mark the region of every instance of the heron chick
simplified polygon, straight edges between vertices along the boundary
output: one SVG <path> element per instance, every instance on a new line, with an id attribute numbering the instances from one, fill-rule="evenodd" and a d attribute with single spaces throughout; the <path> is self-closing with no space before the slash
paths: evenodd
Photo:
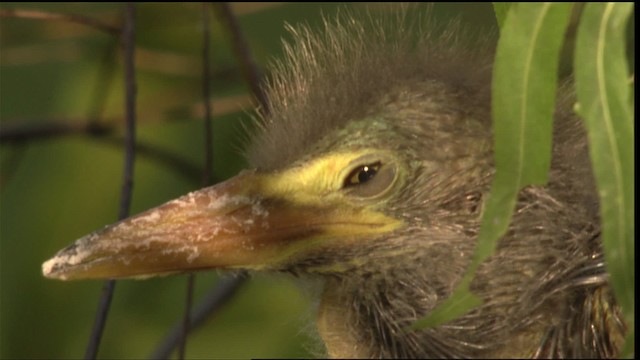
<path id="1" fill-rule="evenodd" d="M 391 19 L 371 17 L 356 20 L 347 14 L 326 22 L 322 33 L 315 34 L 307 27 L 292 28 L 294 41 L 285 45 L 285 58 L 273 66 L 273 76 L 265 87 L 270 111 L 261 115 L 246 154 L 252 168 L 218 185 L 201 189 L 83 237 L 43 264 L 44 276 L 63 280 L 144 277 L 213 269 L 241 269 L 283 272 L 325 280 L 316 323 L 329 356 L 341 358 L 538 357 L 616 357 L 626 329 L 609 287 L 602 254 L 597 198 L 583 126 L 560 101 L 554 125 L 553 157 L 548 186 L 530 186 L 520 191 L 514 216 L 494 255 L 479 267 L 470 289 L 484 300 L 481 306 L 453 321 L 433 328 L 411 330 L 411 325 L 449 297 L 469 265 L 475 247 L 483 206 L 494 173 L 490 108 L 491 52 L 486 45 L 474 51 L 458 39 L 456 27 L 442 27 L 438 33 L 423 31 L 404 13 Z"/>

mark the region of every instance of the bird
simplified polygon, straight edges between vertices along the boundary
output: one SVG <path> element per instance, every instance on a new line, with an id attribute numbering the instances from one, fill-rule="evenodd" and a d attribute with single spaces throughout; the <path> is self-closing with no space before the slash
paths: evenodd
<path id="1" fill-rule="evenodd" d="M 585 128 L 571 110 L 571 93 L 562 86 L 554 119 L 552 159 L 548 184 L 524 187 L 518 195 L 515 212 L 506 234 L 500 239 L 495 253 L 479 266 L 469 288 L 484 301 L 481 305 L 452 321 L 430 328 L 414 329 L 410 326 L 449 298 L 472 260 L 483 210 L 494 174 L 491 110 L 492 45 L 476 38 L 479 46 L 471 47 L 463 39 L 464 30 L 454 24 L 424 31 L 420 21 L 410 19 L 408 10 L 393 16 L 356 16 L 347 12 L 325 21 L 321 32 L 305 26 L 290 27 L 293 40 L 284 44 L 284 59 L 273 62 L 271 76 L 264 87 L 269 109 L 258 109 L 255 129 L 249 129 L 247 150 L 248 169 L 217 185 L 200 189 L 82 237 L 41 265 L 45 277 L 64 280 L 138 278 L 216 269 L 281 272 L 305 279 L 320 279 L 323 283 L 316 324 L 329 358 L 550 358 L 617 357 L 627 328 L 611 290 L 603 258 L 597 194 L 589 158 Z"/>

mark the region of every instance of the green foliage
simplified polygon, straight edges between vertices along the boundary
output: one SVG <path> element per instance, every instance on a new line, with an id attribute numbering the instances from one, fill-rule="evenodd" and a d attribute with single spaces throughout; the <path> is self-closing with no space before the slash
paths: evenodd
<path id="1" fill-rule="evenodd" d="M 629 339 L 633 339 L 635 286 L 634 277 L 634 155 L 633 92 L 625 52 L 625 41 L 626 25 L 633 8 L 633 3 L 589 3 L 585 7 L 578 30 L 575 61 L 575 76 L 579 114 L 585 121 L 589 138 L 590 152 L 600 198 L 603 242 L 607 267 L 615 294 L 631 331 Z"/>
<path id="2" fill-rule="evenodd" d="M 503 28 L 504 23 L 506 19 L 507 14 L 512 4 L 511 2 L 493 2 L 493 7 L 496 18 L 499 28 Z"/>
<path id="3" fill-rule="evenodd" d="M 469 285 L 479 264 L 494 253 L 497 240 L 506 232 L 518 191 L 529 184 L 544 184 L 547 179 L 551 150 L 551 128 L 557 80 L 557 66 L 565 30 L 570 16 L 571 4 L 541 3 L 517 3 L 512 6 L 495 3 L 494 8 L 501 34 L 494 66 L 492 106 L 495 136 L 496 173 L 484 212 L 474 260 L 453 295 L 430 314 L 414 324 L 413 328 L 436 326 L 459 317 L 480 304 L 481 300 L 469 291 Z M 625 51 L 626 25 L 634 4 L 599 3 L 586 5 L 580 20 L 574 62 L 578 114 L 586 121 L 590 151 L 600 197 L 605 258 L 614 291 L 629 327 L 629 332 L 623 352 L 624 356 L 632 356 L 634 349 L 634 313 L 635 297 L 634 270 L 634 142 L 632 77 L 629 73 Z"/>
<path id="4" fill-rule="evenodd" d="M 472 263 L 452 296 L 423 319 L 417 322 L 414 327 L 436 326 L 459 317 L 480 304 L 481 300 L 469 292 L 469 286 L 479 265 L 494 253 L 498 240 L 507 230 L 519 190 L 528 185 L 546 183 L 551 157 L 552 118 L 555 107 L 555 93 L 557 81 L 557 65 L 563 37 L 570 14 L 571 4 L 525 3 L 512 6 L 503 26 L 495 60 L 493 73 L 492 100 L 496 171 L 491 190 L 484 208 L 478 242 Z"/>

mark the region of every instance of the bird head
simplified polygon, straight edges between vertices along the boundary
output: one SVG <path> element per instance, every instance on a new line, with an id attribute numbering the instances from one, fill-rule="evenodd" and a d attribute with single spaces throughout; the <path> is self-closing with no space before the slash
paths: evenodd
<path id="1" fill-rule="evenodd" d="M 246 154 L 253 168 L 215 186 L 201 189 L 83 237 L 43 264 L 43 274 L 50 278 L 70 279 L 145 277 L 197 270 L 220 269 L 282 270 L 303 273 L 325 273 L 338 274 L 351 270 L 375 271 L 381 260 L 413 253 L 430 244 L 443 243 L 462 227 L 461 222 L 477 217 L 481 195 L 477 189 L 485 185 L 489 174 L 490 136 L 485 117 L 473 118 L 479 112 L 487 112 L 486 108 L 469 107 L 485 95 L 477 86 L 487 75 L 488 61 L 476 63 L 482 68 L 471 71 L 464 65 L 471 55 L 460 47 L 453 57 L 455 44 L 443 44 L 447 34 L 436 38 L 427 34 L 388 37 L 393 23 L 412 26 L 397 19 L 380 23 L 371 34 L 364 27 L 327 22 L 322 40 L 305 28 L 293 29 L 294 42 L 285 46 L 286 58 L 275 66 L 274 75 L 266 89 L 271 112 L 261 117 Z M 472 209 L 469 219 L 442 219 L 447 202 Z M 415 34 L 414 29 L 407 29 L 392 34 Z"/>
<path id="2" fill-rule="evenodd" d="M 306 27 L 290 28 L 294 41 L 285 45 L 285 59 L 274 63 L 272 76 L 265 88 L 270 110 L 260 112 L 245 153 L 251 168 L 222 183 L 196 191 L 82 237 L 42 265 L 45 277 L 67 280 L 114 278 L 139 278 L 211 269 L 273 270 L 321 277 L 335 284 L 327 284 L 318 324 L 332 356 L 365 356 L 393 354 L 372 349 L 379 345 L 354 348 L 341 333 L 325 327 L 335 317 L 357 324 L 365 317 L 362 328 L 368 328 L 382 313 L 368 311 L 390 301 L 399 304 L 400 312 L 386 311 L 391 329 L 382 320 L 381 333 L 400 332 L 449 294 L 464 271 L 473 250 L 483 196 L 491 178 L 491 135 L 489 109 L 490 57 L 459 44 L 452 27 L 442 28 L 439 34 L 420 31 L 422 18 L 415 22 L 407 20 L 406 10 L 396 17 L 353 20 L 349 13 L 327 22 L 318 36 Z M 352 314 L 335 313 L 326 309 L 349 308 L 352 295 L 364 308 Z M 361 334 L 357 328 L 357 342 L 374 344 L 379 335 Z M 375 297 L 395 293 L 402 302 Z M 338 349 L 346 345 L 347 353 Z"/>
<path id="3" fill-rule="evenodd" d="M 593 196 L 586 143 L 577 122 L 562 119 L 553 158 L 549 188 L 528 188 L 520 195 L 512 225 L 499 244 L 496 254 L 480 266 L 470 288 L 485 301 L 481 307 L 451 323 L 432 329 L 409 331 L 409 326 L 451 295 L 470 262 L 476 242 L 483 202 L 493 176 L 490 95 L 491 48 L 486 40 L 477 40 L 474 48 L 459 40 L 456 26 L 441 27 L 439 31 L 421 31 L 423 18 L 414 23 L 406 10 L 394 18 L 366 17 L 356 20 L 345 13 L 316 34 L 306 27 L 292 28 L 293 42 L 284 45 L 284 59 L 272 65 L 273 75 L 265 87 L 269 109 L 260 111 L 246 153 L 251 168 L 218 185 L 198 190 L 83 237 L 43 264 L 44 276 L 62 279 L 136 278 L 212 269 L 272 270 L 321 277 L 326 281 L 317 323 L 330 355 L 341 357 L 416 357 L 523 356 L 546 350 L 546 345 L 575 330 L 583 343 L 599 343 L 582 336 L 591 332 L 576 330 L 593 320 L 575 316 L 576 286 L 606 283 L 599 258 Z M 591 297 L 588 304 L 609 304 Z M 564 166 L 569 156 L 576 166 Z"/>
<path id="4" fill-rule="evenodd" d="M 415 127 L 401 123 L 389 114 L 380 113 L 349 122 L 329 134 L 296 160 L 279 168 L 266 170 L 258 168 L 247 170 L 222 183 L 196 191 L 90 234 L 64 249 L 42 266 L 47 277 L 64 279 L 115 278 L 143 277 L 181 272 L 212 269 L 280 270 L 301 273 L 329 273 L 335 275 L 351 270 L 376 271 L 379 261 L 394 257 L 402 258 L 424 247 L 423 240 L 408 242 L 408 238 L 425 236 L 433 244 L 446 240 L 458 221 L 443 222 L 440 215 L 427 209 L 442 208 L 446 203 L 459 202 L 456 206 L 467 207 L 469 220 L 478 215 L 480 195 L 468 181 L 483 181 L 481 150 L 488 151 L 488 144 L 477 138 L 459 151 L 452 148 L 436 156 L 424 158 L 421 134 L 414 133 Z M 471 176 L 461 183 L 453 175 L 462 172 Z M 453 200 L 445 193 L 453 190 L 460 191 Z M 443 133 L 431 140 L 442 143 Z"/>

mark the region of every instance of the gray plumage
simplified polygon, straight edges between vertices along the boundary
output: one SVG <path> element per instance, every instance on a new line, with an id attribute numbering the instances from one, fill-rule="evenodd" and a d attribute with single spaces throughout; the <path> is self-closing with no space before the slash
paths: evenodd
<path id="1" fill-rule="evenodd" d="M 279 270 L 327 279 L 320 316 L 329 320 L 319 328 L 331 355 L 375 357 L 610 357 L 616 355 L 625 329 L 608 286 L 602 256 L 597 200 L 583 127 L 570 111 L 571 95 L 561 95 L 555 121 L 553 159 L 548 187 L 530 186 L 520 193 L 512 224 L 494 256 L 479 268 L 471 289 L 485 300 L 481 307 L 447 325 L 411 332 L 406 328 L 448 297 L 465 271 L 474 248 L 482 206 L 493 174 L 490 115 L 490 42 L 482 42 L 479 50 L 471 50 L 457 38 L 457 26 L 440 28 L 441 36 L 417 29 L 420 24 L 407 20 L 405 11 L 395 18 L 356 20 L 345 14 L 316 34 L 304 26 L 292 30 L 294 41 L 285 47 L 285 59 L 275 64 L 275 73 L 267 88 L 271 114 L 264 117 L 247 153 L 250 163 L 258 169 L 272 171 L 299 164 L 328 152 L 365 147 L 384 148 L 400 154 L 411 170 L 406 185 L 385 204 L 384 213 L 403 219 L 408 226 L 375 239 L 292 260 Z M 329 264 L 339 265 L 340 271 L 313 271 Z"/>

